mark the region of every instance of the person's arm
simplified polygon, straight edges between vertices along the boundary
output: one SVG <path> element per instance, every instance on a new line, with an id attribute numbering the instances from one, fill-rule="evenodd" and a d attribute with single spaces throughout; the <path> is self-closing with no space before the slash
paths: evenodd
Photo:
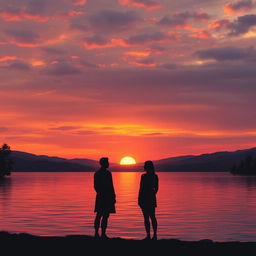
<path id="1" fill-rule="evenodd" d="M 138 198 L 138 205 L 141 206 L 141 193 L 143 185 L 143 175 L 141 175 L 140 184 Z"/>
<path id="2" fill-rule="evenodd" d="M 96 172 L 94 175 L 94 188 L 97 193 L 99 193 L 100 188 L 99 179 L 97 177 Z"/>
<path id="3" fill-rule="evenodd" d="M 116 196 L 113 182 L 112 174 L 110 171 L 111 188 L 112 190 L 114 203 L 116 203 Z"/>
<path id="4" fill-rule="evenodd" d="M 159 184 L 158 176 L 156 174 L 155 187 L 155 194 L 158 192 Z"/>

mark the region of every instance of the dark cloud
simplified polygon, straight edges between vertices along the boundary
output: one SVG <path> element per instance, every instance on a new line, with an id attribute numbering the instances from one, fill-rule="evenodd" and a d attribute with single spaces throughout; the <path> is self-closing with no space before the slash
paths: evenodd
<path id="1" fill-rule="evenodd" d="M 167 15 L 162 18 L 157 24 L 159 25 L 166 26 L 183 26 L 187 24 L 189 20 L 193 20 L 198 22 L 207 21 L 211 18 L 210 17 L 207 13 L 191 12 L 182 12 L 174 14 L 171 16 Z"/>
<path id="2" fill-rule="evenodd" d="M 231 31 L 229 35 L 234 36 L 235 36 L 247 33 L 250 29 L 251 28 L 256 25 L 256 15 L 254 14 L 246 14 L 248 15 L 241 16 L 237 18 L 234 22 L 230 24 L 229 29 L 230 27 Z"/>
<path id="3" fill-rule="evenodd" d="M 247 11 L 252 9 L 254 5 L 252 0 L 242 0 L 235 2 L 231 2 L 227 3 L 224 7 L 224 10 L 229 13 L 235 13 L 241 11 Z"/>
<path id="4" fill-rule="evenodd" d="M 68 75 L 73 75 L 80 74 L 81 72 L 81 70 L 70 64 L 66 63 L 56 63 L 58 64 L 54 64 L 47 68 L 45 71 L 46 74 L 59 76 Z"/>
<path id="5" fill-rule="evenodd" d="M 131 36 L 125 41 L 129 44 L 142 44 L 156 42 L 161 41 L 168 38 L 166 34 L 162 32 L 155 32 L 153 33 L 146 33 L 134 35 L 135 36 Z"/>
<path id="6" fill-rule="evenodd" d="M 228 47 L 212 48 L 198 51 L 195 53 L 199 58 L 204 59 L 213 59 L 219 61 L 232 60 L 230 61 L 237 60 L 256 60 L 256 51 L 253 47 L 245 48 L 241 48 L 230 46 L 226 46 Z"/>
<path id="7" fill-rule="evenodd" d="M 29 13 L 42 13 L 46 11 L 47 7 L 47 5 L 49 1 L 35 0 L 30 0 L 29 2 L 28 0 L 27 8 Z"/>
<path id="8" fill-rule="evenodd" d="M 97 65 L 84 60 L 80 60 L 80 64 L 85 67 L 90 68 L 99 68 L 99 66 Z"/>
<path id="9" fill-rule="evenodd" d="M 110 41 L 104 37 L 100 35 L 95 35 L 88 37 L 84 38 L 84 41 L 89 45 L 94 45 L 94 44 L 102 46 L 103 45 L 107 44 Z"/>
<path id="10" fill-rule="evenodd" d="M 153 58 L 143 58 L 145 59 L 140 59 L 136 61 L 136 64 L 148 66 L 155 65 L 155 62 Z"/>
<path id="11" fill-rule="evenodd" d="M 163 68 L 169 70 L 176 69 L 177 67 L 177 65 L 172 63 L 166 63 L 161 65 L 160 65 L 157 67 Z"/>
<path id="12" fill-rule="evenodd" d="M 42 50 L 48 54 L 51 55 L 60 55 L 65 53 L 67 52 L 63 50 L 58 48 L 45 47 L 41 47 L 41 51 Z"/>
<path id="13" fill-rule="evenodd" d="M 69 25 L 69 29 L 71 30 L 75 30 L 84 32 L 89 30 L 89 27 L 87 25 L 76 23 L 72 23 Z"/>
<path id="14" fill-rule="evenodd" d="M 150 133 L 140 134 L 143 136 L 159 136 L 164 135 L 164 133 L 158 132 L 154 133 Z"/>
<path id="15" fill-rule="evenodd" d="M 70 131 L 76 130 L 82 128 L 79 126 L 58 126 L 60 127 L 55 127 L 49 128 L 50 130 L 59 131 L 69 131 L 72 130 Z"/>
<path id="16" fill-rule="evenodd" d="M 96 131 L 90 130 L 80 130 L 72 132 L 72 134 L 76 135 L 80 135 L 84 136 L 98 134 Z"/>
<path id="17" fill-rule="evenodd" d="M 112 10 L 103 10 L 101 11 L 96 13 L 89 16 L 89 22 L 92 28 L 97 31 L 104 33 L 119 32 L 124 32 L 134 27 L 141 19 L 134 11 L 129 11 L 123 12 Z"/>
<path id="18" fill-rule="evenodd" d="M 0 132 L 4 132 L 8 131 L 8 128 L 6 127 L 0 127 Z"/>
<path id="19" fill-rule="evenodd" d="M 31 69 L 31 65 L 27 64 L 28 63 L 17 61 L 19 62 L 14 62 L 12 63 L 8 66 L 6 68 L 14 70 L 25 71 L 30 71 Z"/>
<path id="20" fill-rule="evenodd" d="M 151 51 L 161 53 L 165 51 L 166 49 L 167 48 L 161 45 L 155 44 L 152 45 L 150 45 L 150 47 Z"/>
<path id="21" fill-rule="evenodd" d="M 14 41 L 12 42 L 22 46 L 31 46 L 39 44 L 41 42 L 41 38 L 40 35 L 32 31 L 28 30 L 9 29 L 7 29 L 4 31 L 7 36 L 8 36 Z"/>

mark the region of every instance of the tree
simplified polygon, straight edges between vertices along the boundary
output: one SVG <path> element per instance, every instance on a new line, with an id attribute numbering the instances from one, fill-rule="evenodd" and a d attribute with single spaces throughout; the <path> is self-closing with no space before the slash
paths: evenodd
<path id="1" fill-rule="evenodd" d="M 0 149 L 0 177 L 7 175 L 9 176 L 11 174 L 12 166 L 13 163 L 11 157 L 10 159 L 11 150 L 9 145 L 4 143 Z"/>
<path id="2" fill-rule="evenodd" d="M 236 166 L 237 165 L 234 165 L 231 170 L 231 173 L 236 174 L 255 175 L 256 175 L 256 159 L 255 159 L 250 155 L 248 155 L 245 159 L 240 162 L 241 163 Z"/>

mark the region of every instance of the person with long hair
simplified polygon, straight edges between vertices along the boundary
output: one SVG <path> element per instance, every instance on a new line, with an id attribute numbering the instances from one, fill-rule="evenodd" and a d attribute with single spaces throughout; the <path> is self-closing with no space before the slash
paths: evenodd
<path id="1" fill-rule="evenodd" d="M 157 205 L 156 195 L 158 191 L 158 176 L 156 175 L 154 165 L 152 161 L 146 161 L 144 164 L 144 170 L 147 172 L 141 175 L 139 194 L 138 199 L 138 203 L 142 211 L 144 218 L 144 222 L 146 233 L 146 238 L 144 239 L 151 239 L 150 232 L 150 220 L 151 220 L 153 231 L 153 235 L 152 239 L 157 241 L 157 220 L 155 214 L 155 209 Z"/>
<path id="2" fill-rule="evenodd" d="M 94 188 L 96 192 L 95 209 L 96 215 L 94 223 L 95 233 L 95 238 L 99 238 L 99 228 L 101 225 L 101 238 L 105 239 L 108 238 L 106 234 L 107 224 L 108 224 L 108 220 L 110 213 L 114 213 L 116 212 L 115 208 L 116 198 L 111 172 L 107 169 L 109 166 L 108 158 L 104 157 L 99 160 L 101 167 L 94 175 Z"/>

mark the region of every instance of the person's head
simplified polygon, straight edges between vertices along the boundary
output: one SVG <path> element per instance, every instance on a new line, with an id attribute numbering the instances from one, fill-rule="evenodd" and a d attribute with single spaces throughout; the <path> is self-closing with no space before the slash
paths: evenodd
<path id="1" fill-rule="evenodd" d="M 144 166 L 144 170 L 148 173 L 155 173 L 155 170 L 154 165 L 152 161 L 145 161 Z"/>
<path id="2" fill-rule="evenodd" d="M 109 166 L 108 158 L 107 157 L 104 157 L 100 158 L 99 162 L 102 168 L 108 168 Z"/>

